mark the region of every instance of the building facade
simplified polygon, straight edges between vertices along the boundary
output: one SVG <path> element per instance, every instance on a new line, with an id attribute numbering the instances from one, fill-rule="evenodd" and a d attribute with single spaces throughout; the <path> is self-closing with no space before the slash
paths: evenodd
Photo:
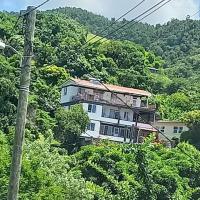
<path id="1" fill-rule="evenodd" d="M 156 121 L 154 125 L 155 127 L 170 139 L 175 138 L 173 137 L 177 138 L 180 138 L 181 133 L 189 130 L 187 126 L 183 123 L 179 121 L 162 120 L 158 120 L 160 121 Z M 160 134 L 160 139 L 166 140 L 165 139 L 162 135 L 161 136 Z"/>
<path id="2" fill-rule="evenodd" d="M 84 137 L 90 137 L 97 138 L 106 139 L 119 142 L 128 142 L 133 141 L 137 142 L 139 138 L 145 136 L 151 132 L 156 132 L 147 122 L 154 122 L 155 111 L 155 107 L 148 105 L 148 99 L 151 95 L 150 93 L 145 91 L 131 88 L 122 87 L 114 85 L 105 84 L 106 88 L 96 80 L 94 79 L 89 80 L 89 81 L 77 79 L 71 79 L 62 86 L 61 95 L 61 105 L 68 109 L 73 105 L 78 104 L 82 104 L 83 108 L 87 112 L 90 119 L 90 123 L 87 128 L 86 132 L 81 135 Z M 146 120 L 145 122 L 141 121 L 139 115 Z M 133 110 L 129 109 L 133 107 Z"/>

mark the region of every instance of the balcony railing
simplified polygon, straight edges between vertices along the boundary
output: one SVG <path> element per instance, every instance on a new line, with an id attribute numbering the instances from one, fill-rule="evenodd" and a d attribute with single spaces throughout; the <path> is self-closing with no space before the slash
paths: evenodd
<path id="1" fill-rule="evenodd" d="M 126 121 L 133 122 L 133 117 L 127 116 L 129 117 L 124 118 L 123 116 L 122 118 L 123 114 L 112 114 L 108 112 L 103 113 L 105 112 L 103 112 L 102 115 L 102 117 L 112 119 L 121 120 Z"/>
<path id="2" fill-rule="evenodd" d="M 79 93 L 76 95 L 72 97 L 72 101 L 86 101 L 99 102 L 112 105 L 125 106 L 127 106 L 123 103 L 125 103 L 129 106 L 133 108 L 137 108 L 137 102 L 134 100 L 131 102 L 124 99 L 123 100 L 124 102 L 117 98 L 114 99 L 110 98 L 110 100 L 104 99 L 102 94 L 89 94 L 85 92 L 86 93 Z M 154 105 L 148 105 L 147 102 L 141 102 L 141 104 L 139 108 L 145 108 L 154 109 L 157 107 Z"/>
<path id="3" fill-rule="evenodd" d="M 122 100 L 116 99 L 113 99 L 107 100 L 103 98 L 103 95 L 95 95 L 86 93 L 80 94 L 80 93 L 72 97 L 72 101 L 79 101 L 83 100 L 87 101 L 91 101 L 104 103 L 114 105 L 124 106 L 124 102 L 130 106 L 132 107 L 136 107 L 136 103 L 134 100 L 132 103 L 129 101 L 123 100 L 125 102 L 120 101 Z"/>

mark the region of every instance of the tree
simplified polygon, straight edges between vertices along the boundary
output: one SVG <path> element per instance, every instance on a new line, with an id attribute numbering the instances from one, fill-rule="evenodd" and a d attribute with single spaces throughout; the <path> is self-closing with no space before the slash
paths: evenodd
<path id="1" fill-rule="evenodd" d="M 5 134 L 4 133 L 0 131 L 0 149 L 1 153 L 0 160 L 0 199 L 6 199 L 7 195 L 7 189 L 9 177 L 10 165 L 10 159 L 11 161 L 10 154 L 10 147 L 7 139 Z"/>
<path id="2" fill-rule="evenodd" d="M 183 132 L 181 135 L 181 141 L 187 141 L 192 144 L 199 149 L 200 149 L 200 110 L 197 110 L 193 111 L 186 113 L 185 114 L 182 118 L 183 122 L 185 122 L 188 127 L 189 127 L 189 131 Z"/>
<path id="3" fill-rule="evenodd" d="M 56 126 L 54 130 L 55 138 L 59 140 L 61 142 L 62 146 L 63 147 L 64 147 L 71 153 L 77 149 L 80 145 L 80 135 L 85 132 L 87 126 L 89 122 L 89 118 L 87 114 L 83 109 L 81 105 L 74 105 L 76 106 L 71 106 L 70 109 L 66 110 L 64 108 L 60 108 L 56 111 L 55 118 L 56 122 Z"/>

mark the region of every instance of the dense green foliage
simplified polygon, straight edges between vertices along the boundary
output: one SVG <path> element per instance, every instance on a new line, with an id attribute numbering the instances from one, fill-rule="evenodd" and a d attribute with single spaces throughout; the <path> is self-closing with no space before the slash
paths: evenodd
<path id="1" fill-rule="evenodd" d="M 66 110 L 63 108 L 61 108 L 56 111 L 55 118 L 57 122 L 55 126 L 55 131 L 54 129 L 55 134 L 55 138 L 59 140 L 61 142 L 62 146 L 66 148 L 70 154 L 76 151 L 76 148 L 80 147 L 80 138 L 81 134 L 85 132 L 86 128 L 89 123 L 89 118 L 80 105 L 75 105 L 70 108 L 70 110 Z"/>
<path id="2" fill-rule="evenodd" d="M 199 149 L 200 149 L 200 110 L 195 110 L 190 112 L 189 112 L 183 115 L 182 120 L 182 121 L 186 123 L 190 130 L 183 133 L 182 132 L 181 139 L 183 141 L 188 141 Z"/>
<path id="3" fill-rule="evenodd" d="M 20 188 L 20 199 L 35 200 L 50 199 L 69 200 L 74 199 L 97 200 L 110 199 L 116 200 L 123 199 L 127 200 L 132 199 L 169 199 L 194 200 L 200 198 L 200 167 L 199 152 L 193 147 L 187 144 L 178 145 L 193 158 L 192 160 L 178 148 L 170 150 L 158 145 L 153 145 L 148 141 L 140 147 L 133 145 L 125 145 L 105 143 L 99 143 L 95 146 L 85 147 L 74 155 L 69 155 L 79 148 L 79 136 L 85 129 L 88 122 L 88 117 L 81 107 L 73 107 L 67 111 L 60 107 L 60 86 L 71 77 L 88 78 L 88 72 L 106 82 L 148 90 L 156 94 L 151 101 L 157 104 L 162 119 L 173 119 L 184 118 L 191 128 L 193 138 L 183 139 L 188 140 L 193 144 L 197 137 L 196 126 L 199 122 L 197 111 L 188 112 L 194 110 L 200 110 L 199 95 L 199 60 L 198 45 L 199 39 L 195 32 L 199 28 L 198 21 L 187 20 L 183 21 L 174 20 L 163 26 L 159 25 L 155 27 L 144 24 L 138 24 L 123 34 L 123 38 L 132 41 L 106 40 L 104 44 L 87 45 L 81 48 L 91 35 L 88 30 L 96 34 L 113 22 L 79 9 L 61 9 L 54 11 L 39 12 L 37 16 L 34 50 L 34 58 L 32 64 L 32 76 L 27 119 L 25 148 L 23 159 L 22 178 Z M 0 199 L 6 199 L 12 139 L 14 130 L 19 82 L 19 68 L 20 58 L 12 53 L 9 49 L 0 52 L 0 145 Z M 17 19 L 15 15 L 1 11 L 0 16 L 0 39 L 9 40 L 10 45 L 22 52 L 23 48 L 22 21 L 11 34 L 11 27 Z M 190 34 L 183 34 L 184 27 L 189 30 Z M 152 69 L 156 69 L 156 73 L 152 73 Z M 125 20 L 115 26 L 122 24 Z"/>
<path id="4" fill-rule="evenodd" d="M 78 200 L 88 200 L 93 199 L 100 200 L 111 199 L 116 200 L 120 199 L 129 200 L 139 200 L 144 199 L 161 200 L 165 199 L 198 200 L 200 197 L 199 193 L 200 181 L 200 170 L 199 166 L 200 162 L 200 156 L 198 151 L 188 144 L 182 144 L 178 146 L 184 150 L 182 151 L 177 148 L 169 150 L 160 145 L 152 145 L 150 139 L 140 146 L 134 145 L 127 145 L 107 143 L 98 143 L 94 146 L 88 146 L 83 148 L 76 154 L 69 156 L 65 154 L 60 154 L 57 148 L 51 147 L 50 143 L 53 138 L 51 136 L 46 139 L 40 137 L 33 142 L 26 140 L 23 159 L 22 177 L 20 188 L 20 199 L 26 200 L 54 199 L 65 200 L 69 200 L 73 199 Z M 0 199 L 6 199 L 6 194 L 8 178 L 8 168 L 10 161 L 10 150 L 8 137 L 4 134 L 0 133 L 0 147 L 3 153 L 0 159 Z M 191 160 L 183 151 L 187 152 L 192 158 Z"/>
<path id="5" fill-rule="evenodd" d="M 157 95 L 156 100 L 160 114 L 163 119 L 176 119 L 181 118 L 182 114 L 189 111 L 200 109 L 199 96 L 200 93 L 199 88 L 199 58 L 198 49 L 199 39 L 197 34 L 199 29 L 199 21 L 187 20 L 184 21 L 174 20 L 164 25 L 152 26 L 140 23 L 136 24 L 123 33 L 121 39 L 127 39 L 133 41 L 116 41 L 108 40 L 102 44 L 98 43 L 91 46 L 92 40 L 89 44 L 84 45 L 87 40 L 92 37 L 88 30 L 98 34 L 114 21 L 105 18 L 80 9 L 72 8 L 61 8 L 57 10 L 42 12 L 37 15 L 38 20 L 36 26 L 39 27 L 36 32 L 35 47 L 35 65 L 40 68 L 46 66 L 53 65 L 66 68 L 68 75 L 87 78 L 89 72 L 104 81 L 125 86 L 146 89 Z M 2 13 L 1 16 L 7 19 L 5 26 L 2 25 L 0 38 L 10 37 L 8 34 L 10 25 L 14 20 L 13 16 L 9 17 L 8 13 Z M 21 31 L 16 31 L 11 37 L 11 44 L 21 51 L 22 49 L 23 39 L 22 41 Z M 60 72 L 56 71 L 59 81 L 55 81 L 53 85 L 59 85 L 66 76 L 59 76 Z M 43 77 L 48 84 L 53 79 L 47 76 Z M 43 74 L 47 73 L 43 69 L 36 73 Z M 115 27 L 120 26 L 124 21 L 116 23 Z M 190 102 L 190 105 L 184 106 L 186 102 Z M 11 55 L 7 49 L 6 55 Z M 36 83 L 41 85 L 43 80 Z M 189 48 L 185 51 L 183 46 Z M 151 71 L 154 67 L 157 71 Z M 175 103 L 171 102 L 175 97 Z M 177 99 L 181 102 L 177 105 Z M 73 20 L 77 20 L 81 25 Z M 50 70 L 48 74 L 54 72 Z M 54 73 L 52 77 L 56 78 Z M 144 46 L 146 50 L 142 47 L 140 45 Z M 187 29 L 190 33 L 186 32 Z M 47 88 L 42 89 L 47 90 Z"/>
<path id="6" fill-rule="evenodd" d="M 178 92 L 181 92 L 183 95 L 188 97 L 187 101 L 191 104 L 186 107 L 188 108 L 180 109 L 175 106 L 169 108 L 171 96 L 166 98 L 170 100 L 159 102 L 163 97 L 158 96 L 158 104 L 161 108 L 160 112 L 163 113 L 163 107 L 167 107 L 172 110 L 172 115 L 167 111 L 162 117 L 170 119 L 179 118 L 181 113 L 200 109 L 199 99 L 200 91 L 200 51 L 199 52 L 200 38 L 199 34 L 200 28 L 200 21 L 187 18 L 186 20 L 181 20 L 173 19 L 169 22 L 163 25 L 157 24 L 159 25 L 153 26 L 148 24 L 138 23 L 134 23 L 134 25 L 124 28 L 115 34 L 109 37 L 113 39 L 129 40 L 141 45 L 147 50 L 153 51 L 156 55 L 161 57 L 166 62 L 162 65 L 164 68 L 164 74 L 168 76 L 163 76 L 159 74 L 155 78 L 156 82 L 154 84 L 153 77 L 150 82 L 149 85 L 153 84 L 153 92 L 166 93 L 164 96 Z M 88 28 L 88 30 L 97 35 L 104 36 L 113 31 L 113 29 L 118 28 L 127 22 L 124 18 L 121 22 L 116 22 L 112 29 L 108 29 L 115 21 L 115 19 L 108 20 L 107 18 L 92 13 L 85 10 L 73 8 L 60 8 L 53 11 L 60 12 L 76 20 Z M 129 77 L 134 81 L 134 76 Z"/>

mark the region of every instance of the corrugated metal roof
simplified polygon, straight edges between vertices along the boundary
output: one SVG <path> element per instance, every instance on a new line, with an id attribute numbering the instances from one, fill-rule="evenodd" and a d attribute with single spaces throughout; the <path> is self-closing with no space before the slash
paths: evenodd
<path id="1" fill-rule="evenodd" d="M 155 132 L 156 132 L 158 131 L 149 124 L 138 123 L 137 126 L 140 130 L 145 130 Z"/>

